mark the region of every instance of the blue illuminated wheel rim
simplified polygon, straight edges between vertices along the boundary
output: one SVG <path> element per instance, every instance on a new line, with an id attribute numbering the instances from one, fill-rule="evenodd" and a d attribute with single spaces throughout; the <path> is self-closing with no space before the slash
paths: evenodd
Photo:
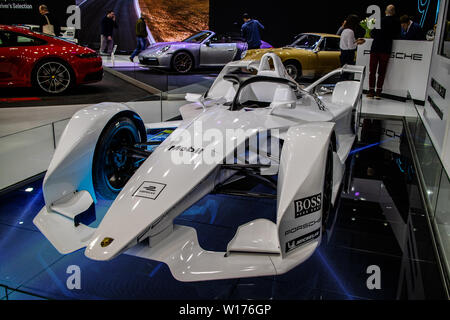
<path id="1" fill-rule="evenodd" d="M 127 147 L 131 147 L 140 142 L 140 135 L 138 130 L 134 123 L 129 118 L 120 118 L 110 123 L 101 135 L 94 157 L 93 172 L 94 187 L 96 191 L 102 197 L 108 199 L 114 199 L 122 189 L 134 173 L 137 167 L 136 159 L 129 155 Z"/>

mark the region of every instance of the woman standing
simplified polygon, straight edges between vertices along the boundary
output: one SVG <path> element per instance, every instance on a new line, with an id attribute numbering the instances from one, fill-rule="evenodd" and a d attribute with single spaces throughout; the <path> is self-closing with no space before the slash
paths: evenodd
<path id="1" fill-rule="evenodd" d="M 355 33 L 359 25 L 359 20 L 358 16 L 354 15 L 349 15 L 345 21 L 340 39 L 340 47 L 341 53 L 340 58 L 341 66 L 344 66 L 345 64 L 354 65 L 355 63 L 355 57 L 356 53 L 357 45 L 364 44 L 365 40 L 361 38 L 357 39 L 355 37 Z"/>

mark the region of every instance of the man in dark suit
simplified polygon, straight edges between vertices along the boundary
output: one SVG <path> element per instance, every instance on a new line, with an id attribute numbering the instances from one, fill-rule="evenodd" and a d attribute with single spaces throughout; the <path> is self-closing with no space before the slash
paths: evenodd
<path id="1" fill-rule="evenodd" d="M 404 15 L 400 17 L 401 31 L 401 39 L 406 40 L 425 40 L 425 36 L 423 31 L 421 27 L 418 23 L 412 21 L 408 15 Z"/>
<path id="2" fill-rule="evenodd" d="M 386 16 L 381 19 L 381 29 L 373 29 L 371 32 L 371 36 L 373 40 L 371 48 L 369 75 L 369 91 L 367 95 L 368 98 L 373 98 L 380 99 L 388 64 L 392 49 L 393 39 L 398 39 L 400 35 L 400 25 L 398 20 L 395 16 L 395 9 L 394 5 L 388 5 L 385 12 Z"/>

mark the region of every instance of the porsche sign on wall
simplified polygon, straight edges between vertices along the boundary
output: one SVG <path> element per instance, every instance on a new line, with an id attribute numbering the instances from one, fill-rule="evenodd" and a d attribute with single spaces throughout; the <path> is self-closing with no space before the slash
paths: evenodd
<path id="1" fill-rule="evenodd" d="M 383 93 L 405 98 L 409 90 L 413 99 L 423 102 L 426 100 L 426 90 L 433 45 L 433 41 L 419 41 L 395 40 L 393 46 L 386 75 L 385 82 L 383 88 Z M 358 46 L 356 65 L 365 65 L 369 72 L 370 58 L 370 50 L 373 39 L 366 39 L 366 43 L 362 45 Z M 368 77 L 367 76 L 364 85 L 365 90 L 369 89 Z"/>

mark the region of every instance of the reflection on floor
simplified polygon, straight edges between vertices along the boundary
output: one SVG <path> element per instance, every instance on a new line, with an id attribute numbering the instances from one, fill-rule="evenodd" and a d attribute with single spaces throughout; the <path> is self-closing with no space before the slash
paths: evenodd
<path id="1" fill-rule="evenodd" d="M 364 119 L 361 126 L 360 140 L 353 150 L 349 163 L 349 176 L 338 206 L 336 218 L 329 242 L 321 247 L 309 260 L 286 274 L 278 276 L 188 283 L 179 282 L 173 278 L 167 266 L 159 262 L 147 260 L 124 254 L 109 262 L 98 262 L 87 259 L 82 250 L 64 256 L 59 254 L 32 224 L 32 220 L 44 203 L 39 181 L 0 198 L 0 284 L 50 298 L 63 299 L 304 299 L 441 299 L 445 297 L 432 246 L 424 210 L 418 193 L 415 173 L 403 132 L 402 122 Z M 219 195 L 208 195 L 177 218 L 176 223 L 196 227 L 201 245 L 206 249 L 224 251 L 239 225 L 262 216 L 272 219 L 277 202 L 270 200 L 255 201 L 238 197 Z M 81 267 L 81 290 L 69 290 L 65 284 L 69 275 L 65 272 L 71 264 Z M 381 289 L 368 290 L 367 281 L 371 274 L 367 269 L 374 265 L 379 267 L 381 272 Z M 97 207 L 99 217 L 106 212 L 109 202 L 100 202 Z M 27 299 L 31 297 L 22 294 L 10 293 L 9 299 Z M 4 294 L 0 290 L 0 299 Z"/>
<path id="2" fill-rule="evenodd" d="M 175 94 L 180 93 L 184 94 L 188 92 L 193 93 L 205 93 L 210 87 L 221 70 L 221 68 L 205 68 L 197 69 L 187 74 L 181 74 L 167 69 L 157 68 L 151 68 L 140 65 L 136 56 L 135 62 L 131 62 L 128 56 L 120 55 L 116 55 L 113 60 L 110 56 L 103 56 L 103 65 L 106 67 L 112 68 L 130 77 L 153 87 L 164 92 L 171 94 Z"/>

